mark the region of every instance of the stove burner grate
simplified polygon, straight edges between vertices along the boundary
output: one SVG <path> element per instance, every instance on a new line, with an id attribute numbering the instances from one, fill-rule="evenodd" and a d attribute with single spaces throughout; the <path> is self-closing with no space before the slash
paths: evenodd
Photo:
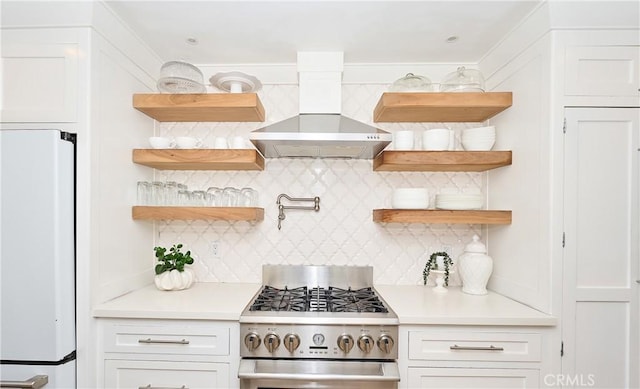
<path id="1" fill-rule="evenodd" d="M 286 311 L 309 312 L 374 312 L 387 313 L 388 310 L 371 287 L 356 289 L 345 289 L 329 286 L 328 288 L 314 287 L 310 289 L 306 287 L 288 288 L 281 289 L 268 286 L 264 286 L 261 292 L 249 308 L 250 311 Z"/>

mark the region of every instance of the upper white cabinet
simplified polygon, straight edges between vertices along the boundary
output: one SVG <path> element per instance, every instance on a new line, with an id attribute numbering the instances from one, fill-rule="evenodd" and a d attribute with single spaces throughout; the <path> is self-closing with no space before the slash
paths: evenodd
<path id="1" fill-rule="evenodd" d="M 68 123 L 77 121 L 78 67 L 78 60 L 80 53 L 79 45 L 66 38 L 66 32 L 44 31 L 22 32 L 9 30 L 2 33 L 2 104 L 0 114 L 2 122 L 12 123 L 25 122 L 35 123 L 50 122 Z M 40 39 L 29 39 L 29 35 L 40 34 Z"/>
<path id="2" fill-rule="evenodd" d="M 574 46 L 566 48 L 565 57 L 565 95 L 570 96 L 640 96 L 640 47 L 636 46 Z"/>

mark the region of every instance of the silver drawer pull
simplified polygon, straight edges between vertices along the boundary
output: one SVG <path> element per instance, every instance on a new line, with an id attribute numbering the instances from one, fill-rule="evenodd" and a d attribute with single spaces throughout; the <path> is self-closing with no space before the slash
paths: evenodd
<path id="1" fill-rule="evenodd" d="M 147 338 L 148 339 L 140 339 L 139 338 L 138 343 L 151 344 L 178 344 L 187 345 L 190 343 L 189 341 L 184 339 L 180 340 L 163 340 Z"/>
<path id="2" fill-rule="evenodd" d="M 140 387 L 137 389 L 188 389 L 188 387 L 184 385 L 183 385 L 180 387 L 161 387 L 151 386 L 151 384 L 148 384 L 150 385 Z"/>
<path id="3" fill-rule="evenodd" d="M 504 347 L 496 347 L 492 345 L 488 347 L 475 347 L 459 346 L 454 344 L 454 345 L 449 347 L 452 350 L 461 350 L 482 351 L 504 351 Z"/>
<path id="4" fill-rule="evenodd" d="M 44 387 L 48 382 L 48 375 L 37 375 L 24 381 L 10 381 L 8 380 L 4 381 L 0 381 L 0 388 L 17 388 L 38 389 Z"/>

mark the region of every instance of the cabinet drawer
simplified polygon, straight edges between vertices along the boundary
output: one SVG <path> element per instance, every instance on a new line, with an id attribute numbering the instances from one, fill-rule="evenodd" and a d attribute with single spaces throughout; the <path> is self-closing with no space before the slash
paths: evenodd
<path id="1" fill-rule="evenodd" d="M 476 369 L 448 368 L 408 368 L 407 382 L 408 388 L 486 388 L 494 389 L 501 388 L 539 388 L 539 371 L 531 369 Z"/>
<path id="2" fill-rule="evenodd" d="M 171 389 L 187 388 L 191 389 L 200 388 L 229 388 L 229 365 L 222 363 L 208 363 L 161 361 L 105 360 L 105 388 L 129 388 L 133 389 L 144 388 L 158 388 Z"/>
<path id="3" fill-rule="evenodd" d="M 229 341 L 229 327 L 210 325 L 160 325 L 156 326 L 150 325 L 138 325 L 112 324 L 105 327 L 105 339 L 104 352 L 136 353 L 149 353 L 195 355 L 229 355 L 230 348 Z"/>
<path id="4" fill-rule="evenodd" d="M 409 335 L 409 358 L 416 360 L 454 360 L 477 361 L 540 361 L 541 353 L 541 335 L 534 333 L 477 332 L 445 332 L 411 331 Z"/>

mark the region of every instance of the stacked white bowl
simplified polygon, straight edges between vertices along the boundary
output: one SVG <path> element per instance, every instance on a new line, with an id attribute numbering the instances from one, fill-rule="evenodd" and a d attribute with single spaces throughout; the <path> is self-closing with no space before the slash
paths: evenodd
<path id="1" fill-rule="evenodd" d="M 397 209 L 427 209 L 429 205 L 429 199 L 428 190 L 425 188 L 399 188 L 394 190 L 392 201 L 392 208 Z"/>
<path id="2" fill-rule="evenodd" d="M 461 142 L 464 149 L 468 151 L 490 151 L 495 143 L 496 137 L 495 126 L 488 126 L 484 127 L 465 129 L 462 131 Z"/>
<path id="3" fill-rule="evenodd" d="M 452 145 L 453 131 L 445 128 L 441 128 L 439 129 L 434 129 L 424 130 L 423 135 L 422 142 L 423 150 L 436 151 L 449 150 Z"/>
<path id="4" fill-rule="evenodd" d="M 437 209 L 454 210 L 469 210 L 482 208 L 484 199 L 482 194 L 437 194 L 435 200 L 435 206 Z"/>

